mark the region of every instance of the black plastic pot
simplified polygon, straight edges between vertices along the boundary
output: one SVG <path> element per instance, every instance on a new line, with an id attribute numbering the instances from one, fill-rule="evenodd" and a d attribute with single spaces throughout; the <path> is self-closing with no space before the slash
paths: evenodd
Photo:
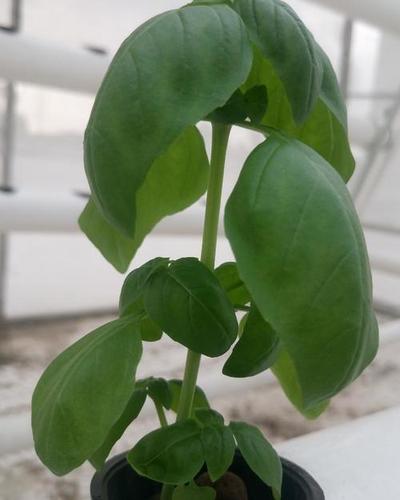
<path id="1" fill-rule="evenodd" d="M 148 500 L 160 491 L 160 484 L 140 476 L 128 464 L 124 455 L 119 455 L 108 461 L 102 471 L 95 474 L 91 483 L 91 500 Z M 283 469 L 283 479 L 282 500 L 324 500 L 324 495 L 320 487 L 308 473 L 292 462 L 282 459 Z M 248 493 L 248 500 L 273 500 L 272 492 L 249 468 L 241 455 L 237 452 L 230 470 L 242 478 L 246 485 Z"/>

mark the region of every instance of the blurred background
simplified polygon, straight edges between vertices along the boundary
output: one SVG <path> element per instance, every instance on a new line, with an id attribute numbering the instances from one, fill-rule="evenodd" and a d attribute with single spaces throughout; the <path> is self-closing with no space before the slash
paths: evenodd
<path id="1" fill-rule="evenodd" d="M 66 478 L 56 479 L 46 472 L 34 455 L 29 425 L 29 406 L 32 390 L 42 370 L 54 356 L 73 341 L 103 322 L 116 311 L 120 288 L 124 278 L 115 271 L 79 231 L 76 221 L 85 204 L 88 189 L 82 162 L 83 134 L 97 88 L 112 56 L 124 38 L 143 21 L 163 10 L 179 6 L 181 2 L 173 0 L 154 0 L 147 2 L 123 0 L 0 0 L 0 419 L 0 500 L 39 499 L 87 499 L 87 487 L 92 471 L 88 466 Z M 382 348 L 375 363 L 355 384 L 336 399 L 326 414 L 317 422 L 304 422 L 288 404 L 272 380 L 265 375 L 237 383 L 219 376 L 221 361 L 204 360 L 200 381 L 210 393 L 215 405 L 229 416 L 244 416 L 261 426 L 273 440 L 279 441 L 400 404 L 400 246 L 400 63 L 400 3 L 396 0 L 288 0 L 332 59 L 348 104 L 351 141 L 358 165 L 356 173 L 349 186 L 364 226 L 373 269 L 375 304 L 382 326 Z M 165 220 L 146 241 L 133 262 L 135 267 L 155 256 L 198 256 L 204 204 L 203 200 L 186 212 Z M 184 352 L 166 339 L 159 344 L 147 346 L 142 372 L 168 376 L 181 376 Z M 246 156 L 263 137 L 254 133 L 235 129 L 231 139 L 224 196 L 229 193 Z M 150 409 L 129 436 L 133 439 L 155 425 Z M 217 262 L 231 259 L 229 247 L 221 233 Z M 209 138 L 209 125 L 200 124 L 201 131 Z M 130 446 L 126 439 L 119 447 Z"/>

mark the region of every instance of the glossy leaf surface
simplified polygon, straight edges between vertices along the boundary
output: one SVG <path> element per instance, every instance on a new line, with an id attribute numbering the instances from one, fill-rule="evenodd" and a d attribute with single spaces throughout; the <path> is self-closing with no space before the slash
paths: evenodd
<path id="1" fill-rule="evenodd" d="M 125 410 L 132 392 L 136 369 L 142 353 L 141 341 L 135 324 L 124 319 L 120 319 L 107 324 L 87 335 L 67 349 L 52 362 L 41 377 L 34 392 L 32 402 L 32 425 L 36 452 L 46 466 L 54 473 L 60 475 L 66 474 L 91 457 L 104 442 L 113 426 Z"/>
<path id="2" fill-rule="evenodd" d="M 300 142 L 275 135 L 259 146 L 249 157 L 226 207 L 225 228 L 236 258 L 240 272 L 262 316 L 268 321 L 279 336 L 295 365 L 302 390 L 305 408 L 312 407 L 334 395 L 358 376 L 374 357 L 377 349 L 377 325 L 372 306 L 372 288 L 368 258 L 361 227 L 350 197 L 342 180 L 330 166 L 315 152 Z"/>
<path id="3" fill-rule="evenodd" d="M 312 35 L 295 13 L 287 4 L 279 0 L 234 0 L 233 5 L 234 9 L 239 13 L 249 31 L 251 39 L 262 52 L 265 58 L 271 62 L 285 88 L 296 123 L 303 123 L 313 108 L 320 93 L 323 75 L 323 70 L 320 58 Z"/>
<path id="4" fill-rule="evenodd" d="M 255 427 L 242 422 L 231 422 L 230 427 L 235 437 L 239 449 L 250 468 L 273 490 L 275 499 L 280 499 L 282 480 L 282 467 L 280 459 L 278 455 L 272 446 L 263 435 L 259 429 Z"/>
<path id="5" fill-rule="evenodd" d="M 160 327 L 166 333 L 174 340 L 194 351 L 213 357 L 218 356 L 226 352 L 235 340 L 237 333 L 237 322 L 233 307 L 215 276 L 208 268 L 195 258 L 184 258 L 171 263 L 167 269 L 161 269 L 152 275 L 147 284 L 144 299 L 145 308 L 150 316 Z"/>
<path id="6" fill-rule="evenodd" d="M 135 389 L 122 414 L 112 427 L 103 443 L 90 458 L 90 461 L 96 469 L 100 469 L 104 464 L 112 448 L 115 444 L 122 436 L 128 427 L 139 415 L 145 402 L 147 396 L 146 391 L 139 389 Z"/>
<path id="7" fill-rule="evenodd" d="M 81 229 L 109 262 L 120 272 L 125 272 L 145 237 L 162 218 L 179 212 L 191 205 L 205 192 L 208 178 L 209 164 L 203 140 L 196 127 L 189 127 L 175 141 L 166 152 L 156 159 L 136 194 L 135 231 L 133 237 L 129 237 L 116 226 L 109 223 L 100 212 L 93 201 L 90 201 L 79 219 Z"/>
<path id="8" fill-rule="evenodd" d="M 193 420 L 187 420 L 154 431 L 143 437 L 127 455 L 128 461 L 137 472 L 142 475 L 159 482 L 170 484 L 176 484 L 188 482 L 198 473 L 204 462 L 202 446 L 200 436 L 201 427 Z"/>
<path id="9" fill-rule="evenodd" d="M 190 125 L 194 125 L 215 109 L 224 105 L 237 88 L 246 80 L 251 64 L 252 56 L 246 28 L 237 13 L 226 5 L 199 5 L 166 12 L 148 21 L 127 38 L 115 56 L 98 93 L 85 135 L 85 167 L 96 205 L 110 223 L 131 238 L 136 235 L 136 195 L 154 162 L 182 133 Z M 157 199 L 153 198 L 146 201 L 154 205 Z"/>
<path id="10" fill-rule="evenodd" d="M 245 323 L 241 337 L 235 346 L 230 356 L 223 367 L 223 373 L 228 376 L 233 377 L 248 377 L 253 376 L 266 370 L 272 366 L 277 359 L 280 349 L 280 339 L 271 326 L 262 317 L 256 307 L 252 306 L 252 308 Z"/>

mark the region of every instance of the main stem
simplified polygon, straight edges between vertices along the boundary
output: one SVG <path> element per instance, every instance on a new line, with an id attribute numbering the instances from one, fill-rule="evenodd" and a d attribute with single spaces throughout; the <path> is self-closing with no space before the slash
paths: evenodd
<path id="1" fill-rule="evenodd" d="M 210 167 L 210 174 L 207 192 L 207 198 L 202 240 L 201 261 L 212 270 L 215 264 L 215 258 L 217 242 L 222 189 L 227 148 L 231 126 L 220 124 L 212 124 L 212 145 Z M 189 350 L 187 354 L 184 377 L 177 415 L 177 422 L 184 420 L 191 416 L 194 396 L 201 358 L 201 354 Z M 161 500 L 170 500 L 174 487 L 170 485 L 164 485 L 161 496 Z"/>

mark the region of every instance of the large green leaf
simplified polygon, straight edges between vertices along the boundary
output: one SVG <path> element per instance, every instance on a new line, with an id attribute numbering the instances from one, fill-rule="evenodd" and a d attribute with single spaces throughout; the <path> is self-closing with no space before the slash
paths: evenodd
<path id="1" fill-rule="evenodd" d="M 222 106 L 245 80 L 249 72 L 252 59 L 251 49 L 246 28 L 237 13 L 226 5 L 188 6 L 159 15 L 147 22 L 126 39 L 114 58 L 99 91 L 85 134 L 85 167 L 96 205 L 110 223 L 130 237 L 135 236 L 137 206 L 135 202 L 137 191 L 143 183 L 153 163 L 179 136 L 190 125 L 194 125 L 216 108 Z M 157 204 L 157 199 L 151 198 L 146 201 L 150 204 Z"/>
<path id="2" fill-rule="evenodd" d="M 256 307 L 253 305 L 244 326 L 243 332 L 240 338 L 223 368 L 223 373 L 228 376 L 235 377 L 248 377 L 253 376 L 266 370 L 271 367 L 276 360 L 280 350 L 280 341 L 279 337 L 269 324 L 263 318 Z"/>
<path id="3" fill-rule="evenodd" d="M 175 141 L 164 154 L 155 160 L 144 181 L 137 191 L 136 198 L 135 229 L 133 237 L 128 237 L 115 226 L 109 223 L 100 212 L 92 200 L 88 203 L 79 220 L 81 229 L 109 262 L 120 272 L 125 272 L 145 237 L 163 217 L 177 213 L 193 204 L 206 190 L 208 177 L 209 165 L 203 139 L 196 127 L 188 127 Z"/>
<path id="4" fill-rule="evenodd" d="M 145 308 L 152 320 L 168 335 L 174 340 L 194 351 L 213 357 L 219 356 L 228 350 L 236 338 L 237 332 L 237 321 L 233 307 L 214 274 L 203 264 L 195 258 L 183 258 L 174 262 L 167 268 L 161 268 L 151 276 L 147 283 L 144 298 Z"/>
<path id="5" fill-rule="evenodd" d="M 302 415 L 311 420 L 320 416 L 329 406 L 329 400 L 323 401 L 313 406 L 305 408 L 304 405 L 304 399 L 301 385 L 300 384 L 297 371 L 295 366 L 287 351 L 281 350 L 277 359 L 272 368 L 272 370 L 289 400 Z"/>
<path id="6" fill-rule="evenodd" d="M 100 327 L 71 346 L 52 362 L 41 377 L 34 392 L 32 402 L 32 426 L 36 452 L 45 465 L 54 473 L 60 475 L 66 474 L 90 458 L 105 441 L 112 427 L 124 412 L 132 393 L 136 369 L 142 353 L 141 341 L 134 322 L 124 319 L 120 319 Z"/>
<path id="7" fill-rule="evenodd" d="M 154 431 L 143 437 L 127 455 L 128 461 L 137 472 L 142 475 L 159 482 L 170 484 L 178 484 L 187 482 L 193 479 L 201 468 L 204 462 L 202 446 L 200 438 L 201 428 L 194 420 L 187 420 Z"/>
<path id="8" fill-rule="evenodd" d="M 252 40 L 261 50 L 265 58 L 271 62 L 286 90 L 294 117 L 297 123 L 302 123 L 307 117 L 315 104 L 321 89 L 323 74 L 323 68 L 315 42 L 311 34 L 293 10 L 285 3 L 279 0 L 234 0 L 233 5 L 234 9 L 239 13 L 249 31 Z"/>
<path id="9" fill-rule="evenodd" d="M 279 336 L 295 365 L 302 390 L 305 408 L 312 407 L 334 395 L 358 376 L 374 357 L 377 349 L 377 325 L 372 306 L 372 287 L 368 257 L 360 223 L 345 185 L 335 171 L 315 152 L 300 142 L 274 134 L 249 156 L 227 205 L 225 215 L 225 229 L 235 255 L 240 273 L 263 317 L 268 321 Z"/>
<path id="10" fill-rule="evenodd" d="M 238 447 L 248 465 L 273 491 L 275 500 L 280 499 L 282 480 L 282 467 L 280 459 L 278 455 L 272 446 L 263 435 L 258 428 L 242 422 L 231 422 L 230 427 L 236 439 Z"/>
<path id="11" fill-rule="evenodd" d="M 335 168 L 345 181 L 349 180 L 354 170 L 354 159 L 352 155 L 347 134 L 347 120 L 345 107 L 334 72 L 326 55 L 322 53 L 321 58 L 324 70 L 321 94 L 309 116 L 302 125 L 296 125 L 291 110 L 289 101 L 283 85 L 276 73 L 270 61 L 264 58 L 258 49 L 254 49 L 254 57 L 252 70 L 247 81 L 243 87 L 244 90 L 263 84 L 268 89 L 268 106 L 266 114 L 259 125 L 253 124 L 254 128 L 266 131 L 263 127 L 278 129 L 293 137 L 297 138 L 315 150 L 322 156 Z"/>
<path id="12" fill-rule="evenodd" d="M 113 446 L 122 436 L 128 427 L 139 415 L 145 402 L 147 395 L 145 390 L 135 388 L 122 414 L 112 427 L 103 443 L 90 458 L 90 461 L 96 469 L 100 469 L 104 464 Z"/>

